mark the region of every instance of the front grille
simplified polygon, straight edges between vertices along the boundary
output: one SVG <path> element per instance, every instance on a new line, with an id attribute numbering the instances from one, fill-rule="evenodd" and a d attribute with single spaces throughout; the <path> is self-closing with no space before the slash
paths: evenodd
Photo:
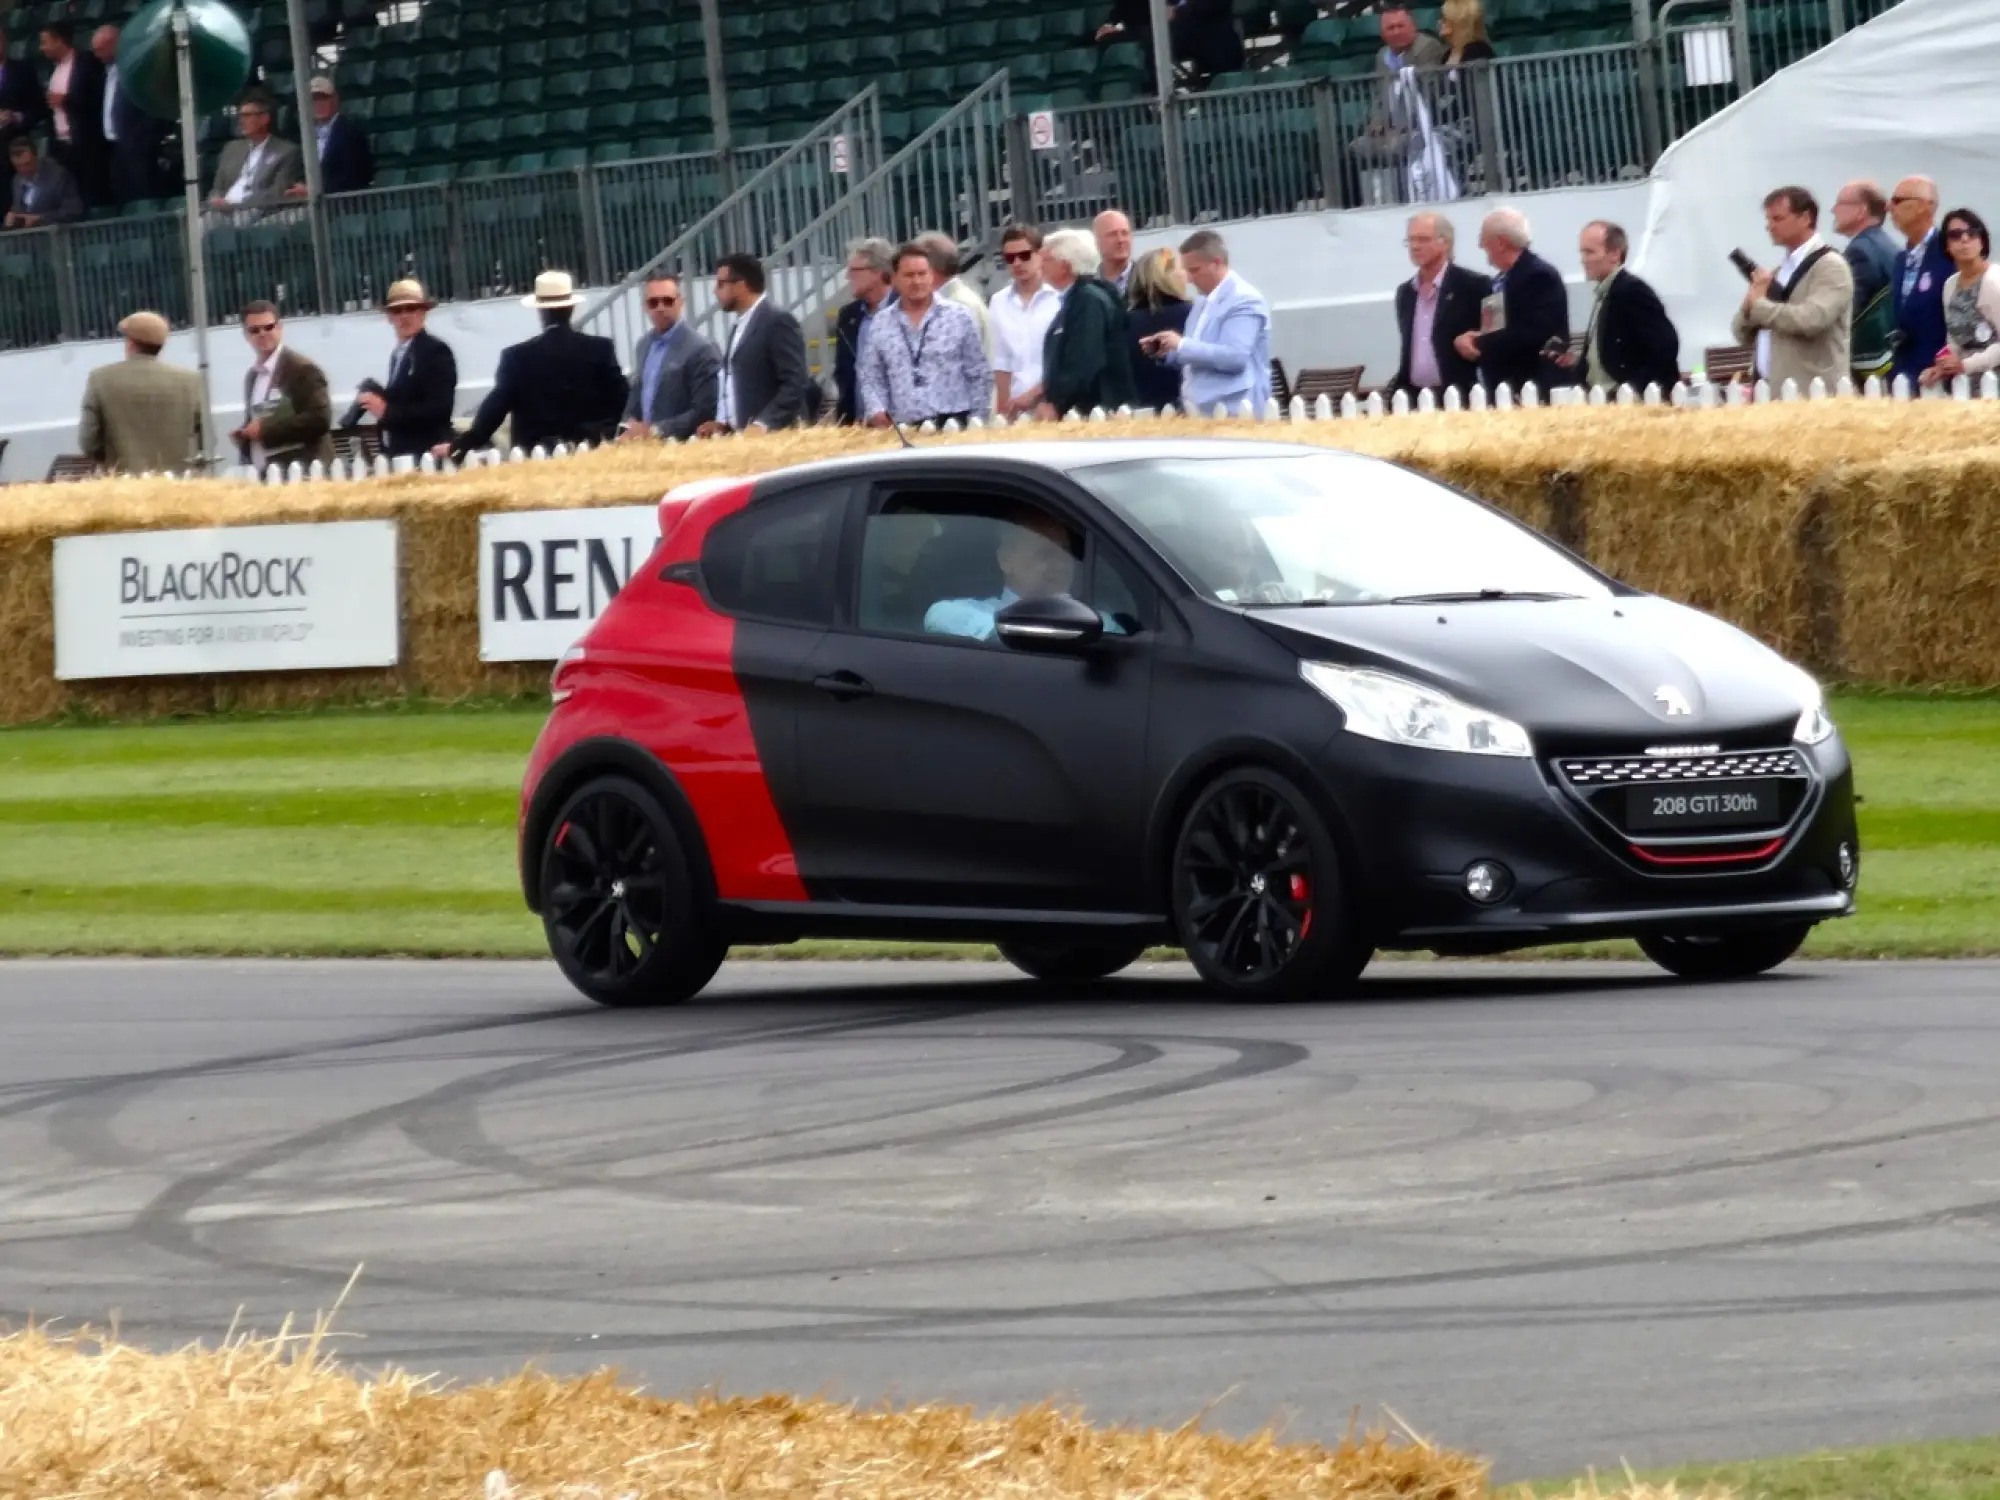
<path id="1" fill-rule="evenodd" d="M 1556 761 L 1558 770 L 1570 784 L 1581 789 L 1630 784 L 1677 783 L 1775 777 L 1807 777 L 1807 769 L 1795 749 L 1756 751 L 1683 757 L 1652 757 L 1570 758 Z"/>

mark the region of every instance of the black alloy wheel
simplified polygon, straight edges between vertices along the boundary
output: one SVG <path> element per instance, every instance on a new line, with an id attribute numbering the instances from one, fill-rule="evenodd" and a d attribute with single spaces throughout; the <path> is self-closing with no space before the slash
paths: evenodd
<path id="1" fill-rule="evenodd" d="M 1677 977 L 1694 982 L 1717 982 L 1745 979 L 1760 975 L 1783 964 L 1795 954 L 1810 932 L 1810 924 L 1800 923 L 1765 930 L 1713 935 L 1687 934 L 1656 934 L 1639 937 L 1639 946 L 1650 960 Z"/>
<path id="2" fill-rule="evenodd" d="M 697 902 L 685 852 L 662 805 L 645 787 L 626 777 L 608 776 L 591 781 L 570 796 L 549 826 L 541 867 L 542 915 L 551 950 L 565 976 L 585 995 L 607 1006 L 630 1007 L 678 1003 L 701 991 L 718 969 L 727 950 Z"/>
<path id="3" fill-rule="evenodd" d="M 1069 984 L 1086 983 L 1105 978 L 1128 967 L 1142 955 L 1147 945 L 1144 940 L 1119 937 L 1082 937 L 1001 941 L 997 946 L 1003 958 L 1026 974 L 1047 983 Z"/>
<path id="4" fill-rule="evenodd" d="M 1345 898 L 1337 852 L 1329 829 L 1301 792 L 1285 778 L 1259 768 L 1245 768 L 1225 774 L 1203 791 L 1187 814 L 1172 860 L 1173 910 L 1183 946 L 1205 982 L 1229 995 L 1247 998 L 1301 997 L 1339 993 L 1351 985 L 1372 956 L 1372 946 L 1359 934 Z"/>

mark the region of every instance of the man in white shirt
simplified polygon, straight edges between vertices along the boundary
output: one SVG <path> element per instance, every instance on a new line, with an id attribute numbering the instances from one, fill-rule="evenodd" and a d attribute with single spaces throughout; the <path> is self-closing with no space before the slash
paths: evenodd
<path id="1" fill-rule="evenodd" d="M 293 185 L 304 181 L 303 163 L 297 146 L 272 135 L 273 105 L 267 96 L 253 93 L 240 104 L 237 114 L 242 137 L 226 143 L 219 158 L 209 200 L 211 209 L 223 210 L 281 200 Z"/>
<path id="2" fill-rule="evenodd" d="M 1048 329 L 1058 315 L 1063 298 L 1043 279 L 1041 264 L 1041 233 L 1031 226 L 1009 226 L 1002 235 L 1001 252 L 1012 283 L 994 294 L 989 308 L 996 409 L 1003 418 L 1034 411 L 1042 396 L 1043 351 Z"/>

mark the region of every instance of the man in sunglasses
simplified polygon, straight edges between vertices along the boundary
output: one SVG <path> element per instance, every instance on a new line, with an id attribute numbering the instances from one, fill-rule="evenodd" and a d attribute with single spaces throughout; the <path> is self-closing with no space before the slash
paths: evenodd
<path id="1" fill-rule="evenodd" d="M 228 435 L 237 443 L 241 462 L 254 468 L 260 476 L 271 466 L 308 465 L 316 460 L 331 465 L 335 456 L 331 438 L 332 414 L 327 378 L 315 361 L 285 346 L 283 325 L 273 302 L 259 300 L 247 304 L 242 311 L 242 326 L 254 358 L 244 383 L 245 422 Z"/>
<path id="2" fill-rule="evenodd" d="M 1041 259 L 1042 234 L 1033 226 L 1009 225 L 1003 232 L 1000 249 L 1012 283 L 993 294 L 990 309 L 997 412 L 1009 419 L 1023 412 L 1032 413 L 1042 398 L 1043 354 L 1047 332 L 1060 311 L 1063 296 L 1043 279 Z"/>
<path id="3" fill-rule="evenodd" d="M 634 374 L 620 433 L 621 440 L 651 438 L 685 440 L 694 436 L 701 423 L 713 417 L 719 393 L 720 356 L 714 345 L 697 330 L 683 322 L 684 304 L 680 281 L 671 275 L 648 279 L 644 286 L 644 302 L 651 329 L 638 340 L 634 356 Z"/>
<path id="4" fill-rule="evenodd" d="M 404 279 L 391 284 L 383 307 L 396 338 L 385 386 L 368 381 L 357 398 L 356 406 L 372 414 L 379 423 L 382 454 L 416 458 L 452 440 L 458 376 L 453 349 L 426 329 L 427 314 L 436 304 L 418 280 Z"/>

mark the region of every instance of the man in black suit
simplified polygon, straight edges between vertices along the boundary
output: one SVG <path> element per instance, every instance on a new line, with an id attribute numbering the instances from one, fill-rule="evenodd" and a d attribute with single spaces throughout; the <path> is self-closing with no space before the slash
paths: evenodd
<path id="1" fill-rule="evenodd" d="M 43 26 L 40 37 L 42 56 L 53 65 L 46 96 L 51 110 L 54 136 L 50 154 L 71 172 L 89 205 L 100 206 L 110 202 L 108 163 L 104 130 L 105 72 L 96 57 L 74 45 L 74 29 L 68 21 L 55 21 Z"/>
<path id="2" fill-rule="evenodd" d="M 169 196 L 172 190 L 159 164 L 166 133 L 166 124 L 139 107 L 120 86 L 116 57 L 121 33 L 115 26 L 100 26 L 92 35 L 91 52 L 105 69 L 105 105 L 104 118 L 110 192 L 115 203 L 124 204 Z"/>
<path id="3" fill-rule="evenodd" d="M 1586 226 L 1580 236 L 1580 254 L 1586 276 L 1596 289 L 1583 355 L 1564 354 L 1560 361 L 1585 388 L 1630 386 L 1638 394 L 1655 384 L 1664 395 L 1679 381 L 1679 337 L 1658 295 L 1646 282 L 1624 268 L 1630 241 L 1621 226 L 1600 220 Z"/>
<path id="4" fill-rule="evenodd" d="M 1465 397 L 1478 382 L 1477 364 L 1461 356 L 1455 345 L 1461 335 L 1479 329 L 1482 301 L 1493 291 L 1490 278 L 1454 263 L 1455 230 L 1441 214 L 1425 211 L 1410 218 L 1405 239 L 1417 275 L 1397 288 L 1395 304 L 1401 339 L 1401 361 L 1393 387 L 1413 394 L 1428 388 L 1439 395 L 1445 388 L 1456 389 Z"/>
<path id="5" fill-rule="evenodd" d="M 512 416 L 511 444 L 523 450 L 609 440 L 615 433 L 630 390 L 610 339 L 578 333 L 569 324 L 579 300 L 570 273 L 548 270 L 537 276 L 534 293 L 522 299 L 523 305 L 539 312 L 543 325 L 541 335 L 503 350 L 492 389 L 478 410 L 472 427 L 449 447 L 453 458 L 487 446 L 503 419 Z"/>
<path id="6" fill-rule="evenodd" d="M 744 252 L 723 257 L 715 272 L 716 297 L 723 310 L 737 315 L 724 352 L 716 416 L 698 429 L 698 435 L 711 436 L 727 431 L 776 430 L 797 424 L 805 414 L 809 378 L 802 331 L 796 318 L 765 299 L 766 275 L 759 259 Z"/>
<path id="7" fill-rule="evenodd" d="M 322 75 L 313 77 L 310 86 L 315 124 L 314 148 L 319 158 L 322 189 L 326 194 L 354 192 L 368 188 L 374 180 L 375 165 L 369 140 L 363 128 L 341 113 L 338 93 L 332 78 Z M 290 190 L 293 196 L 305 195 L 307 188 L 301 183 Z"/>
<path id="8" fill-rule="evenodd" d="M 1517 394 L 1532 381 L 1542 393 L 1572 380 L 1556 359 L 1567 349 L 1570 335 L 1567 294 L 1559 271 L 1531 250 L 1532 231 L 1526 216 L 1516 209 L 1504 208 L 1491 212 L 1482 223 L 1480 245 L 1498 273 L 1486 302 L 1480 330 L 1461 335 L 1454 344 L 1461 356 L 1477 362 L 1481 380 L 1489 389 L 1505 384 Z"/>
<path id="9" fill-rule="evenodd" d="M 4 27 L 0 25 L 0 151 L 14 136 L 32 131 L 48 114 L 43 87 L 36 68 L 30 59 L 9 59 L 10 40 Z"/>
<path id="10" fill-rule="evenodd" d="M 381 392 L 363 392 L 357 403 L 377 419 L 383 455 L 416 457 L 452 442 L 452 417 L 456 396 L 457 374 L 454 351 L 425 328 L 428 311 L 436 305 L 417 280 L 400 280 L 391 285 L 383 308 L 399 340 L 392 354 L 388 379 Z"/>

